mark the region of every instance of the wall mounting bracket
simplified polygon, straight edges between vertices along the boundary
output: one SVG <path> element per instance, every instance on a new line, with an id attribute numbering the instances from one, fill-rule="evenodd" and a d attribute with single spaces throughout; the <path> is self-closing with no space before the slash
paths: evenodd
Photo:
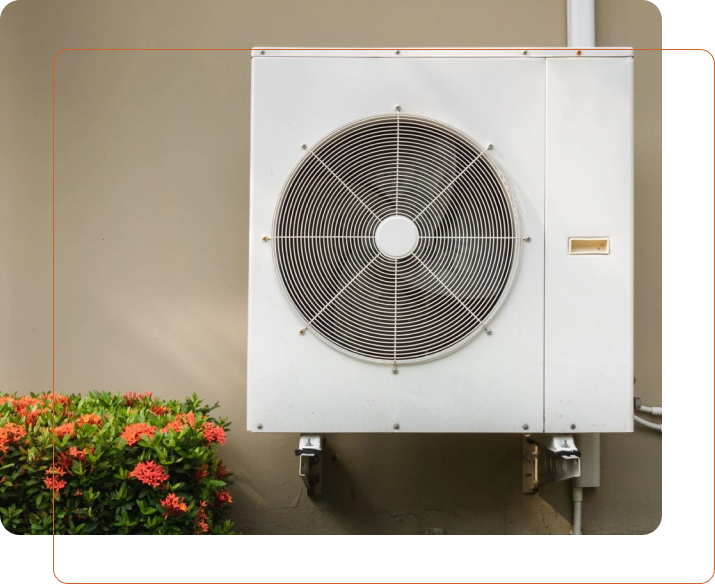
<path id="1" fill-rule="evenodd" d="M 295 455 L 299 457 L 299 475 L 304 482 L 308 496 L 319 495 L 322 493 L 322 464 L 323 446 L 325 441 L 320 435 L 308 434 L 301 434 L 299 440 L 299 447 L 295 451 Z"/>
<path id="2" fill-rule="evenodd" d="M 541 434 L 532 434 L 523 437 L 522 446 L 522 484 L 524 493 L 537 493 L 540 486 L 550 483 L 574 478 L 581 476 L 581 453 L 576 447 L 573 436 L 569 435 Z"/>

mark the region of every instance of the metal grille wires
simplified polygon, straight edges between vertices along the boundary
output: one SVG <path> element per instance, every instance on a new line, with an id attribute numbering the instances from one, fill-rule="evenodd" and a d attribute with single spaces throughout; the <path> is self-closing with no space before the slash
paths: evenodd
<path id="1" fill-rule="evenodd" d="M 457 349 L 486 327 L 488 322 L 504 298 L 515 273 L 521 243 L 517 208 L 504 178 L 485 148 L 454 128 L 435 120 L 399 112 L 358 120 L 339 129 L 308 149 L 286 182 L 275 212 L 272 237 L 277 272 L 287 295 L 305 323 L 301 333 L 312 332 L 331 345 L 356 357 L 392 364 L 424 361 Z"/>

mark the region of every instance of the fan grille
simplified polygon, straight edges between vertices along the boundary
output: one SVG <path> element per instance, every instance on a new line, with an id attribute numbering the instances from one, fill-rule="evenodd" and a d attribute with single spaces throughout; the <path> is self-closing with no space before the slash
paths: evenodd
<path id="1" fill-rule="evenodd" d="M 341 350 L 366 359 L 395 364 L 427 360 L 457 349 L 484 328 L 505 296 L 514 275 L 521 245 L 516 207 L 504 178 L 484 148 L 451 126 L 423 117 L 398 113 L 363 119 L 336 130 L 308 151 L 287 180 L 275 212 L 273 232 L 275 265 L 286 293 L 308 329 Z M 386 219 L 397 216 L 416 227 L 417 239 L 404 257 L 386 255 L 375 234 Z"/>

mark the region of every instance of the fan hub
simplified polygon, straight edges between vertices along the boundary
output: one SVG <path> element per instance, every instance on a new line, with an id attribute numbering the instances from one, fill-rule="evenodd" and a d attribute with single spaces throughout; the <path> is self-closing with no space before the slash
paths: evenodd
<path id="1" fill-rule="evenodd" d="M 382 221 L 377 228 L 375 234 L 376 245 L 381 252 L 386 256 L 393 259 L 398 259 L 406 257 L 412 253 L 417 245 L 419 238 L 418 230 L 414 222 L 410 219 L 404 216 L 398 215 L 394 215 Z"/>

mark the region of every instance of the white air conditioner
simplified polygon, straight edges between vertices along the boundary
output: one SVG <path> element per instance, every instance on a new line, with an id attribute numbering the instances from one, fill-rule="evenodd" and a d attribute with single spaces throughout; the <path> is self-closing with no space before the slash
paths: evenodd
<path id="1" fill-rule="evenodd" d="M 302 50 L 266 48 L 253 50 L 247 429 L 265 432 L 443 432 L 588 433 L 633 431 L 633 51 L 624 49 L 358 50 Z"/>

